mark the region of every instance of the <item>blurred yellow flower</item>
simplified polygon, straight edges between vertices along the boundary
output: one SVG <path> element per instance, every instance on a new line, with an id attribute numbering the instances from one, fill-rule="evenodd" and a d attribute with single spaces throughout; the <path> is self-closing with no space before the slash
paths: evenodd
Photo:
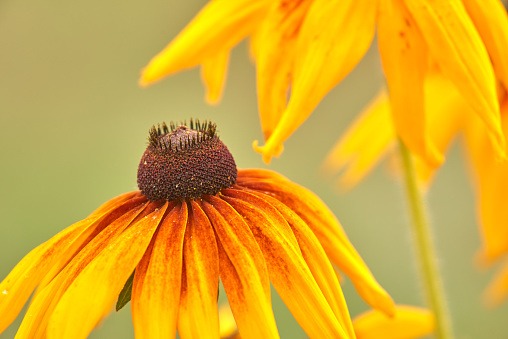
<path id="1" fill-rule="evenodd" d="M 253 144 L 267 162 L 282 151 L 282 144 L 307 118 L 325 95 L 353 69 L 370 46 L 377 26 L 380 54 L 389 89 L 395 129 L 411 151 L 434 167 L 441 163 L 443 156 L 429 138 L 429 126 L 425 108 L 424 79 L 431 64 L 436 63 L 443 70 L 444 76 L 453 83 L 469 107 L 482 119 L 489 132 L 489 137 L 500 156 L 504 156 L 504 139 L 500 125 L 494 70 L 505 87 L 508 82 L 508 21 L 500 0 L 310 0 L 293 1 L 243 0 L 237 1 L 211 0 L 188 25 L 164 50 L 154 57 L 143 71 L 140 83 L 146 85 L 181 70 L 201 65 L 203 78 L 208 89 L 207 100 L 214 103 L 219 99 L 230 49 L 247 36 L 251 36 L 251 45 L 256 64 L 259 110 L 266 143 L 263 147 Z"/>

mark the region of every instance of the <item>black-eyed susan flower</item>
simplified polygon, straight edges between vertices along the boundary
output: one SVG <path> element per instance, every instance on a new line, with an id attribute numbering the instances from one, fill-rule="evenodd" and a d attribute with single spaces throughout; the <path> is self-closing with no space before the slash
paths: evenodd
<path id="1" fill-rule="evenodd" d="M 466 162 L 473 170 L 482 247 L 475 259 L 482 265 L 489 265 L 508 256 L 508 212 L 505 205 L 508 200 L 508 162 L 499 160 L 497 149 L 490 142 L 489 132 L 468 105 L 455 86 L 438 72 L 426 78 L 425 89 L 428 99 L 426 103 L 428 124 L 434 126 L 430 131 L 430 139 L 443 154 L 458 135 L 467 156 Z M 338 182 L 340 188 L 349 189 L 361 181 L 380 160 L 387 156 L 392 156 L 397 137 L 391 118 L 390 105 L 385 94 L 381 93 L 366 109 L 334 147 L 325 161 L 325 168 L 333 172 L 343 170 Z M 497 304 L 508 296 L 508 269 L 503 267 L 485 293 L 489 304 Z M 422 187 L 429 186 L 436 169 L 415 156 L 414 162 Z M 498 94 L 501 116 L 501 127 L 504 134 L 508 135 L 508 93 L 503 86 L 499 86 Z"/>
<path id="2" fill-rule="evenodd" d="M 126 288 L 131 291 L 131 308 L 136 338 L 172 338 L 178 329 L 181 338 L 219 338 L 219 325 L 217 302 L 219 278 L 223 284 L 242 338 L 275 338 L 279 337 L 271 306 L 270 281 L 308 335 L 313 338 L 354 338 L 354 332 L 340 285 L 328 257 L 352 280 L 362 297 L 371 305 L 389 315 L 394 315 L 394 306 L 389 296 L 378 284 L 350 242 L 336 219 L 323 202 L 312 193 L 274 172 L 255 169 L 237 170 L 233 157 L 217 136 L 214 123 L 192 123 L 188 126 L 164 125 L 150 130 L 149 144 L 140 162 L 138 170 L 138 191 L 126 193 L 107 202 L 85 219 L 67 228 L 29 253 L 12 271 L 0 285 L 0 331 L 4 330 L 15 318 L 32 293 L 33 297 L 16 338 L 85 338 L 109 311 Z"/>
<path id="3" fill-rule="evenodd" d="M 306 119 L 324 96 L 354 68 L 370 46 L 377 28 L 380 54 L 389 89 L 394 127 L 409 149 L 434 167 L 441 163 L 443 156 L 429 138 L 428 118 L 425 108 L 424 80 L 429 70 L 429 65 L 438 64 L 447 79 L 454 84 L 466 103 L 482 120 L 489 132 L 489 137 L 500 156 L 504 156 L 504 139 L 499 120 L 499 107 L 496 97 L 495 73 L 505 88 L 508 83 L 508 20 L 505 9 L 499 0 L 331 0 L 281 0 L 277 1 L 257 0 L 225 1 L 212 0 L 164 50 L 154 57 L 144 70 L 140 81 L 143 86 L 181 70 L 201 65 L 203 79 L 208 89 L 208 101 L 214 102 L 218 100 L 224 79 L 229 50 L 245 37 L 250 36 L 253 55 L 256 62 L 259 109 L 266 145 L 256 148 L 267 162 L 282 151 L 282 144 Z"/>

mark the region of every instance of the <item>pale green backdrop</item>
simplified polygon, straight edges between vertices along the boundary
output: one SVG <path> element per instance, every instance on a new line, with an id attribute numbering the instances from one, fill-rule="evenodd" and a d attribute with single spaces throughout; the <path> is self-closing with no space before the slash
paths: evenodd
<path id="1" fill-rule="evenodd" d="M 218 124 L 221 136 L 235 157 L 239 167 L 267 167 L 250 147 L 253 140 L 262 138 L 257 114 L 254 67 L 249 59 L 245 42 L 240 44 L 232 53 L 227 85 L 222 103 L 215 107 L 207 106 L 197 70 L 181 73 L 147 89 L 137 87 L 139 71 L 193 16 L 203 4 L 203 0 L 181 1 L 55 1 L 3 0 L 0 4 L 0 188 L 0 279 L 4 277 L 21 258 L 33 248 L 70 224 L 83 218 L 103 202 L 121 193 L 136 189 L 136 168 L 145 147 L 148 128 L 156 122 L 193 118 L 212 119 Z M 344 196 L 334 191 L 330 179 L 320 175 L 319 166 L 329 149 L 357 113 L 375 93 L 383 78 L 375 46 L 351 75 L 326 97 L 315 112 L 285 145 L 285 152 L 269 166 L 317 193 L 331 207 L 343 224 L 352 241 L 381 283 L 398 303 L 422 305 L 400 181 L 392 179 L 383 168 L 379 169 L 356 189 Z M 433 222 L 457 338 L 508 338 L 508 303 L 493 311 L 485 311 L 480 300 L 480 294 L 492 275 L 492 271 L 480 272 L 472 265 L 472 258 L 479 245 L 475 215 L 474 199 L 458 147 L 454 147 L 429 194 Z M 129 307 L 112 314 L 90 338 L 133 338 Z M 280 300 L 274 295 L 274 309 L 282 338 L 306 338 L 304 334 Z M 351 313 L 355 315 L 367 309 L 347 280 L 343 286 Z M 17 320 L 0 338 L 12 338 L 21 320 Z"/>

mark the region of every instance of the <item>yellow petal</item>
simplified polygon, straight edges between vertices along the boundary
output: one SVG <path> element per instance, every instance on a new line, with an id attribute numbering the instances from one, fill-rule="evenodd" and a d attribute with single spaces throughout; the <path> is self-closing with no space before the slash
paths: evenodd
<path id="1" fill-rule="evenodd" d="M 201 208 L 195 201 L 190 201 L 191 207 L 184 242 L 184 276 L 182 280 L 182 287 L 178 320 L 178 331 L 181 339 L 196 338 L 219 338 L 219 320 L 217 312 L 217 303 L 219 283 L 219 256 L 214 232 L 210 222 Z"/>
<path id="2" fill-rule="evenodd" d="M 143 72 L 139 83 L 144 86 L 161 79 L 163 77 L 184 69 L 196 66 L 220 52 L 230 49 L 254 30 L 264 16 L 270 4 L 269 0 L 240 0 L 236 1 L 222 0 L 211 0 L 188 25 L 166 48 L 153 58 Z"/>
<path id="3" fill-rule="evenodd" d="M 356 333 L 358 339 L 411 339 L 429 335 L 434 331 L 434 319 L 432 314 L 429 310 L 412 306 L 397 305 L 396 310 L 396 315 L 392 318 L 388 318 L 383 314 L 373 310 L 365 312 L 353 319 L 353 323 Z"/>
<path id="4" fill-rule="evenodd" d="M 291 72 L 295 55 L 296 42 L 302 22 L 312 1 L 306 0 L 290 2 L 279 2 L 271 8 L 261 26 L 255 34 L 254 41 L 258 41 L 256 51 L 257 88 L 259 107 L 259 112 L 265 140 L 269 138 L 278 123 L 287 103 L 288 92 L 291 79 Z"/>
<path id="5" fill-rule="evenodd" d="M 391 148 L 392 150 L 396 136 L 391 117 L 390 105 L 386 95 L 383 90 L 377 96 L 365 109 L 348 129 L 346 133 L 340 138 L 327 156 L 324 165 L 325 170 L 332 173 L 346 168 L 339 178 L 338 184 L 341 189 L 347 190 L 353 187 L 369 174 L 374 167 Z"/>
<path id="6" fill-rule="evenodd" d="M 245 339 L 252 338 L 279 338 L 272 310 L 268 274 L 262 254 L 248 226 L 243 219 L 229 204 L 214 196 L 207 196 L 206 201 L 202 201 L 202 207 L 210 220 L 216 232 L 218 239 L 220 277 L 224 286 L 238 326 L 241 337 Z"/>
<path id="7" fill-rule="evenodd" d="M 324 250 L 316 237 L 310 229 L 301 218 L 285 205 L 276 199 L 262 193 L 253 192 L 253 194 L 268 202 L 271 205 L 282 215 L 289 225 L 298 242 L 302 255 L 318 285 L 335 315 L 342 327 L 347 333 L 349 337 L 354 338 L 355 336 L 346 302 L 344 298 L 338 277 L 331 264 Z"/>
<path id="8" fill-rule="evenodd" d="M 144 254 L 168 206 L 167 201 L 166 204 L 127 229 L 89 263 L 76 278 L 65 292 L 59 301 L 49 320 L 47 332 L 48 338 L 86 338 L 99 321 L 110 311 L 125 283 Z"/>
<path id="9" fill-rule="evenodd" d="M 232 338 L 233 335 L 237 334 L 238 330 L 231 308 L 228 302 L 220 304 L 219 308 L 220 330 L 220 338 L 226 339 L 227 338 Z"/>
<path id="10" fill-rule="evenodd" d="M 204 60 L 201 69 L 201 76 L 206 88 L 206 94 L 205 99 L 208 104 L 215 105 L 219 103 L 221 99 L 225 82 L 227 71 L 227 67 L 229 60 L 229 50 L 224 50 Z"/>
<path id="11" fill-rule="evenodd" d="M 187 203 L 180 203 L 168 213 L 160 224 L 158 231 L 151 244 L 136 268 L 132 289 L 131 311 L 136 338 L 170 338 L 175 337 L 182 275 L 183 243 L 187 219 Z"/>
<path id="12" fill-rule="evenodd" d="M 427 69 L 427 50 L 420 32 L 410 13 L 406 10 L 403 0 L 381 0 L 380 7 L 378 29 L 379 48 L 382 62 L 389 89 L 389 95 L 393 120 L 397 133 L 412 153 L 421 157 L 433 167 L 437 167 L 443 160 L 443 155 L 439 153 L 428 137 L 426 122 L 424 102 L 424 79 Z"/>
<path id="13" fill-rule="evenodd" d="M 240 185 L 263 192 L 268 192 L 298 214 L 311 229 L 319 240 L 327 254 L 338 267 L 349 276 L 362 298 L 373 307 L 381 310 L 391 316 L 394 311 L 394 305 L 392 299 L 377 282 L 345 234 L 339 223 L 333 214 L 317 196 L 302 187 L 288 181 L 258 180 L 258 182 L 242 182 Z"/>
<path id="14" fill-rule="evenodd" d="M 499 107 L 497 99 L 495 77 L 487 51 L 480 37 L 460 0 L 405 0 L 408 8 L 413 16 L 423 35 L 432 56 L 437 62 L 445 75 L 452 81 L 464 98 L 484 122 L 489 130 L 492 141 L 500 157 L 505 157 L 505 142 L 500 123 Z"/>
<path id="15" fill-rule="evenodd" d="M 278 156 L 282 149 L 282 143 L 304 122 L 325 95 L 352 70 L 367 50 L 374 36 L 377 5 L 369 0 L 315 0 L 309 10 L 300 32 L 297 44 L 291 95 L 288 105 L 275 130 L 263 147 L 253 146 L 257 151 L 263 154 L 263 160 L 268 164 L 273 156 Z"/>
<path id="16" fill-rule="evenodd" d="M 462 1 L 478 32 L 487 50 L 492 61 L 492 65 L 497 77 L 504 86 L 505 89 L 508 89 L 508 49 L 505 47 L 508 46 L 508 16 L 502 2 L 498 0 L 462 0 Z"/>
<path id="17" fill-rule="evenodd" d="M 282 299 L 302 328 L 311 338 L 349 338 L 339 323 L 311 273 L 303 258 L 297 241 L 289 226 L 281 214 L 272 205 L 252 194 L 244 191 L 227 189 L 222 191 L 224 195 L 223 199 L 229 203 L 244 219 L 251 229 L 253 234 L 263 253 L 272 284 Z"/>
<path id="18" fill-rule="evenodd" d="M 483 295 L 484 302 L 489 308 L 493 308 L 498 306 L 505 301 L 508 296 L 508 264 L 506 261 L 503 266 L 500 270 L 494 277 L 486 289 Z"/>

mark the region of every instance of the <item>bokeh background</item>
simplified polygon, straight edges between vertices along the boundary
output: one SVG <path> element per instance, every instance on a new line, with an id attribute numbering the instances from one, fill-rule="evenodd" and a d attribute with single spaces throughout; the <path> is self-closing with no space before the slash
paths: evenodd
<path id="1" fill-rule="evenodd" d="M 214 120 L 218 125 L 221 137 L 233 154 L 239 167 L 270 168 L 311 189 L 327 203 L 342 222 L 348 235 L 379 281 L 398 303 L 423 305 L 415 264 L 403 190 L 400 181 L 389 174 L 382 166 L 351 192 L 341 195 L 334 187 L 332 179 L 321 174 L 320 166 L 326 154 L 354 117 L 382 85 L 383 77 L 375 44 L 351 74 L 325 98 L 310 118 L 285 144 L 285 152 L 268 167 L 251 147 L 252 140 L 262 139 L 257 111 L 254 66 L 250 60 L 245 42 L 233 50 L 223 102 L 215 107 L 206 106 L 198 69 L 181 73 L 143 90 L 137 84 L 140 69 L 177 34 L 204 4 L 205 0 L 179 1 L 155 0 L 142 2 L 129 0 L 121 2 L 92 0 L 83 2 L 65 1 L 3 0 L 0 4 L 0 216 L 0 279 L 4 277 L 26 253 L 67 226 L 85 217 L 103 202 L 121 193 L 136 189 L 136 173 L 138 162 L 146 146 L 147 130 L 156 122 L 197 118 Z M 473 265 L 473 257 L 480 244 L 477 229 L 473 193 L 459 147 L 454 146 L 428 195 L 437 246 L 457 338 L 508 338 L 508 303 L 494 310 L 486 310 L 479 297 L 494 271 L 480 271 Z M 118 313 L 113 312 L 89 338 L 134 338 L 128 305 Z M 274 292 L 273 306 L 281 338 L 303 338 L 307 337 Z M 352 316 L 368 309 L 346 279 L 343 286 Z M 13 338 L 21 316 L 0 337 Z"/>

